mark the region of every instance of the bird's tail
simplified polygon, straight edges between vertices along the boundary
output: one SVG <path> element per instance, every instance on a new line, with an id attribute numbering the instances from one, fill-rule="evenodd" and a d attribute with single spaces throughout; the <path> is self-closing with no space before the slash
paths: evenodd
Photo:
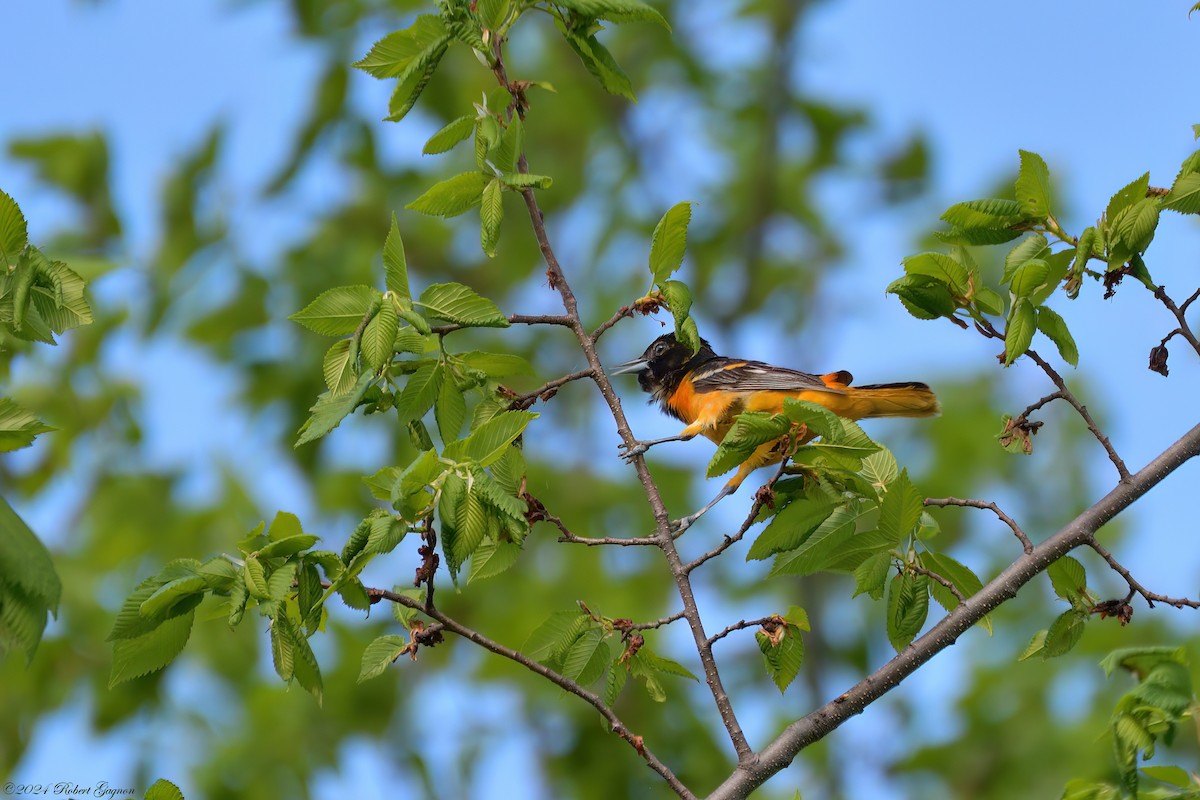
<path id="1" fill-rule="evenodd" d="M 902 382 L 851 387 L 845 387 L 845 403 L 848 413 L 842 415 L 855 419 L 878 417 L 929 417 L 941 413 L 940 405 L 935 395 L 926 384 L 917 382 Z"/>

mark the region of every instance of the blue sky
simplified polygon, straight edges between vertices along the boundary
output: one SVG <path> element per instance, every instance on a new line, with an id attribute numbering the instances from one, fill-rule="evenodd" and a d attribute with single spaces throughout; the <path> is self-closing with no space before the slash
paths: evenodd
<path id="1" fill-rule="evenodd" d="M 945 334 L 911 318 L 881 288 L 899 272 L 899 259 L 912 250 L 911 238 L 952 202 L 973 197 L 998 177 L 1013 172 L 1020 147 L 1044 155 L 1075 213 L 1062 221 L 1077 231 L 1097 216 L 1113 191 L 1150 169 L 1153 186 L 1169 185 L 1181 160 L 1195 148 L 1190 125 L 1200 122 L 1200 16 L 1187 20 L 1187 2 L 1020 2 L 1001 5 L 942 0 L 917 4 L 847 1 L 819 5 L 801 43 L 805 60 L 792 79 L 809 91 L 870 108 L 879 130 L 855 143 L 865 159 L 882 142 L 919 129 L 930 133 L 936 155 L 933 199 L 919 208 L 865 217 L 848 269 L 835 281 L 881 287 L 874 300 L 858 291 L 837 335 L 819 342 L 821 364 L 850 368 L 863 380 L 921 377 L 931 382 L 989 358 L 995 346 L 968 332 Z M 0 138 L 100 129 L 111 135 L 114 188 L 136 262 L 153 250 L 158 190 L 175 159 L 195 146 L 215 116 L 231 120 L 228 160 L 237 167 L 219 199 L 234 226 L 257 231 L 239 241 L 251 258 L 264 258 L 303 228 L 306 213 L 342 191 L 331 176 L 313 170 L 286 207 L 259 209 L 251 220 L 239 213 L 285 155 L 290 132 L 308 104 L 296 91 L 318 67 L 315 55 L 288 37 L 288 22 L 278 3 L 165 3 L 113 0 L 98 5 L 42 0 L 5 12 L 7 61 L 38 66 L 7 82 Z M 1197 362 L 1175 346 L 1168 380 L 1145 369 L 1148 351 L 1174 324 L 1146 292 L 1127 286 L 1110 302 L 1092 292 L 1076 303 L 1056 302 L 1080 343 L 1080 371 L 1104 396 L 1114 444 L 1135 470 L 1196 422 Z M 1138 549 L 1121 555 L 1134 572 L 1149 574 L 1156 592 L 1195 595 L 1196 554 L 1161 558 L 1180 534 L 1198 472 L 1190 464 L 1132 512 Z M 1151 251 L 1150 272 L 1180 299 L 1197 287 L 1200 223 L 1167 213 Z M 29 219 L 34 242 L 70 222 L 69 209 L 45 192 L 35 191 L 31 173 L 0 155 L 0 187 L 17 198 Z M 175 423 L 221 406 L 231 388 L 217 383 L 209 395 L 175 392 L 162 384 L 147 397 L 150 431 L 204 429 Z M 23 779 L 63 774 L 57 753 L 85 740 L 85 716 L 74 708 L 42 731 L 21 769 Z M 154 446 L 164 463 L 194 458 L 198 447 L 235 448 L 242 437 L 236 426 L 213 440 L 161 435 Z M 1052 390 L 1035 366 L 1019 362 L 1004 375 L 1016 409 Z M 131 754 L 110 741 L 88 745 L 98 760 L 75 763 L 80 783 L 119 778 L 98 768 L 131 762 Z M 277 475 L 260 488 L 263 508 L 305 509 L 288 475 Z M 149 375 L 179 358 L 169 350 L 134 359 L 117 349 L 114 366 Z M 830 194 L 842 215 L 858 215 L 865 200 L 850 181 Z M 383 109 L 387 87 L 361 75 L 353 89 L 358 99 Z M 1096 493 L 1110 485 L 1110 471 L 1097 447 Z M 648 435 L 662 429 L 648 410 L 634 419 Z M 913 681 L 912 692 L 953 672 L 952 666 Z M 887 375 L 902 343 L 906 375 Z M 333 779 L 329 791 L 357 788 Z"/>

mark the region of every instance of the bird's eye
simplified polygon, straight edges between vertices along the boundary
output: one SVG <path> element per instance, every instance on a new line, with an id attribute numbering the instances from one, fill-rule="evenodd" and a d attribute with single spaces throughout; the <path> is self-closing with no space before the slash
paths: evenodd
<path id="1" fill-rule="evenodd" d="M 661 356 L 666 352 L 667 348 L 666 344 L 659 342 L 654 348 L 653 352 L 655 356 Z"/>

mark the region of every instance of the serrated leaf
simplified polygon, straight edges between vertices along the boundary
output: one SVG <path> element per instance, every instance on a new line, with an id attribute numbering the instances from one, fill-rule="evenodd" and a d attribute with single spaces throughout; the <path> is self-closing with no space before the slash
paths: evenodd
<path id="1" fill-rule="evenodd" d="M 901 471 L 895 480 L 889 485 L 880 505 L 879 529 L 894 542 L 898 544 L 902 539 L 910 534 L 917 523 L 923 510 L 923 496 L 910 481 L 906 469 Z"/>
<path id="2" fill-rule="evenodd" d="M 521 552 L 521 546 L 512 542 L 486 540 L 472 553 L 468 583 L 492 577 L 505 571 L 515 564 Z"/>
<path id="3" fill-rule="evenodd" d="M 452 357 L 471 369 L 486 373 L 489 377 L 498 378 L 520 375 L 535 375 L 535 370 L 528 360 L 515 354 L 472 351 L 456 354 Z"/>
<path id="4" fill-rule="evenodd" d="M 1087 613 L 1074 609 L 1070 609 L 1059 616 L 1048 630 L 1040 654 L 1045 660 L 1063 655 L 1073 649 L 1083 634 Z"/>
<path id="5" fill-rule="evenodd" d="M 311 548 L 319 540 L 318 536 L 310 534 L 299 534 L 288 536 L 271 542 L 256 553 L 259 559 L 283 557 L 287 557 Z"/>
<path id="6" fill-rule="evenodd" d="M 5 192 L 0 191 L 0 274 L 6 274 L 8 265 L 16 265 L 28 241 L 27 223 L 24 216 L 15 200 Z"/>
<path id="7" fill-rule="evenodd" d="M 847 547 L 863 537 L 855 535 L 861 521 L 875 512 L 874 504 L 854 501 L 836 508 L 795 550 L 780 552 L 770 570 L 771 575 L 789 575 L 806 576 L 825 569 L 829 569 L 843 560 Z"/>
<path id="8" fill-rule="evenodd" d="M 744 412 L 737 417 L 711 459 L 706 470 L 706 477 L 712 478 L 723 474 L 742 463 L 761 445 L 777 439 L 787 433 L 792 423 L 785 417 L 764 412 Z"/>
<path id="9" fill-rule="evenodd" d="M 889 584 L 888 593 L 887 633 L 890 642 L 898 653 L 904 650 L 912 641 L 923 626 L 928 612 L 929 591 L 927 577 L 920 575 L 915 575 L 906 572 L 895 576 Z"/>
<path id="10" fill-rule="evenodd" d="M 337 340 L 325 354 L 322 366 L 323 377 L 332 397 L 336 397 L 351 391 L 358 381 L 357 363 L 358 351 L 357 342 L 351 338 Z"/>
<path id="11" fill-rule="evenodd" d="M 1011 277 L 1010 289 L 1013 295 L 1018 298 L 1028 298 L 1040 287 L 1046 282 L 1050 269 L 1050 265 L 1044 259 L 1036 258 L 1024 262 L 1015 269 Z"/>
<path id="12" fill-rule="evenodd" d="M 1113 226 L 1116 237 L 1135 253 L 1143 253 L 1153 240 L 1160 214 L 1160 202 L 1158 198 L 1144 198 L 1137 201 L 1120 213 Z"/>
<path id="13" fill-rule="evenodd" d="M 661 284 L 680 267 L 686 250 L 687 234 L 692 212 L 691 203 L 686 201 L 677 204 L 667 211 L 656 225 L 653 233 L 649 258 L 649 267 L 655 283 Z"/>
<path id="14" fill-rule="evenodd" d="M 184 796 L 181 791 L 176 785 L 165 779 L 160 778 L 153 783 L 147 790 L 144 796 L 143 800 L 184 800 Z"/>
<path id="15" fill-rule="evenodd" d="M 1082 564 L 1071 556 L 1063 556 L 1048 567 L 1047 573 L 1057 596 L 1072 603 L 1078 599 L 1086 596 L 1086 572 Z"/>
<path id="16" fill-rule="evenodd" d="M 456 509 L 455 528 L 456 535 L 450 546 L 446 548 L 447 564 L 452 575 L 456 575 L 462 566 L 482 542 L 487 532 L 488 524 L 487 511 L 478 495 L 469 486 L 460 499 Z"/>
<path id="17" fill-rule="evenodd" d="M 378 291 L 368 286 L 356 285 L 328 289 L 302 310 L 290 315 L 289 319 L 298 323 L 318 334 L 330 336 L 343 336 L 354 332 L 380 296 Z"/>
<path id="18" fill-rule="evenodd" d="M 450 122 L 433 135 L 425 144 L 422 152 L 426 155 L 445 153 L 471 135 L 474 130 L 476 120 L 475 116 L 461 116 Z"/>
<path id="19" fill-rule="evenodd" d="M 481 198 L 481 246 L 486 255 L 494 258 L 500 230 L 500 226 L 503 218 L 503 200 L 502 196 L 503 184 L 498 177 L 490 181 L 484 189 Z"/>
<path id="20" fill-rule="evenodd" d="M 989 287 L 985 286 L 981 286 L 976 289 L 974 300 L 975 306 L 983 313 L 995 316 L 1003 314 L 1005 304 L 1003 298 L 995 291 Z"/>
<path id="21" fill-rule="evenodd" d="M 640 0 L 563 0 L 555 4 L 576 12 L 582 16 L 607 20 L 618 23 L 637 21 L 652 22 L 670 31 L 670 27 L 666 20 L 656 9 Z"/>
<path id="22" fill-rule="evenodd" d="M 302 688 L 309 692 L 320 705 L 322 700 L 323 686 L 319 665 L 307 639 L 285 614 L 272 619 L 273 642 L 276 634 L 287 639 L 290 645 L 292 662 L 292 675 Z"/>
<path id="23" fill-rule="evenodd" d="M 1148 777 L 1174 786 L 1183 789 L 1196 789 L 1197 785 L 1190 773 L 1179 767 L 1171 765 L 1143 766 L 1140 771 Z"/>
<path id="24" fill-rule="evenodd" d="M 1115 221 L 1118 214 L 1139 201 L 1146 198 L 1146 193 L 1149 187 L 1150 176 L 1148 172 L 1116 192 L 1110 199 L 1105 212 L 1105 217 L 1111 225 Z"/>
<path id="25" fill-rule="evenodd" d="M 968 567 L 947 555 L 939 553 L 926 552 L 921 555 L 921 562 L 926 568 L 950 581 L 964 598 L 968 598 L 982 590 L 983 584 L 977 575 Z M 945 587 L 936 581 L 931 580 L 928 586 L 933 597 L 946 611 L 953 611 L 959 603 L 958 598 Z M 980 621 L 991 635 L 993 625 L 989 614 Z"/>
<path id="26" fill-rule="evenodd" d="M 503 173 L 516 173 L 519 158 L 523 151 L 524 143 L 524 133 L 523 124 L 519 115 L 514 115 L 505 128 L 495 149 L 490 157 L 491 163 Z"/>
<path id="27" fill-rule="evenodd" d="M 1078 366 L 1078 349 L 1070 332 L 1061 316 L 1051 309 L 1045 306 L 1040 306 L 1037 310 L 1037 328 L 1055 344 L 1061 356 L 1065 362 L 1073 366 Z"/>
<path id="28" fill-rule="evenodd" d="M 964 231 L 989 230 L 1003 231 L 1023 219 L 1022 205 L 1017 201 L 1002 199 L 982 199 L 955 204 L 939 217 L 949 224 Z"/>
<path id="29" fill-rule="evenodd" d="M 747 553 L 746 560 L 762 560 L 776 553 L 799 549 L 832 516 L 839 502 L 823 495 L 810 498 L 795 500 L 778 513 L 767 527 L 756 539 Z M 831 535 L 837 528 L 829 525 Z"/>
<path id="30" fill-rule="evenodd" d="M 243 572 L 244 581 L 252 597 L 259 599 L 270 599 L 270 594 L 263 565 L 256 557 L 249 557 L 244 561 Z"/>
<path id="31" fill-rule="evenodd" d="M 185 596 L 204 592 L 206 588 L 206 583 L 204 578 L 198 575 L 190 575 L 177 578 L 169 581 L 160 586 L 139 605 L 139 613 L 142 617 L 151 618 L 167 611 L 172 605 Z"/>
<path id="32" fill-rule="evenodd" d="M 882 598 L 888 573 L 892 563 L 892 558 L 888 552 L 879 552 L 868 557 L 859 564 L 854 573 L 856 585 L 853 597 L 864 593 L 877 600 Z"/>
<path id="33" fill-rule="evenodd" d="M 580 59 L 584 66 L 599 82 L 604 89 L 610 93 L 622 96 L 631 101 L 637 102 L 630 80 L 605 46 L 598 41 L 595 36 L 567 28 L 560 28 L 563 38 Z"/>
<path id="34" fill-rule="evenodd" d="M 502 172 L 498 177 L 504 184 L 519 191 L 527 188 L 548 189 L 554 184 L 551 176 L 536 174 L 516 172 Z"/>
<path id="35" fill-rule="evenodd" d="M 352 391 L 339 396 L 326 392 L 319 396 L 316 403 L 310 409 L 311 415 L 301 427 L 299 435 L 294 448 L 324 436 L 339 425 L 341 421 L 357 407 L 368 389 L 374 383 L 375 377 L 369 372 L 361 375 Z"/>
<path id="36" fill-rule="evenodd" d="M 607 707 L 612 707 L 628 679 L 629 671 L 626 665 L 614 662 L 610 666 L 606 677 L 603 701 Z"/>
<path id="37" fill-rule="evenodd" d="M 689 287 L 681 281 L 668 280 L 659 284 L 663 298 L 674 319 L 676 336 L 677 340 L 689 348 L 689 352 L 694 353 L 698 351 L 701 344 L 698 330 L 694 321 L 689 315 L 693 300 Z"/>
<path id="38" fill-rule="evenodd" d="M 399 325 L 398 313 L 392 302 L 384 302 L 363 331 L 360 348 L 365 365 L 371 370 L 378 371 L 391 359 L 394 344 Z"/>
<path id="39" fill-rule="evenodd" d="M 965 296 L 969 289 L 969 278 L 967 269 L 952 258 L 940 253 L 926 252 L 903 258 L 902 263 L 907 274 L 928 276 L 948 286 L 956 295 Z"/>
<path id="40" fill-rule="evenodd" d="M 1021 236 L 1023 231 L 1016 227 L 995 229 L 985 228 L 967 228 L 953 227 L 945 231 L 933 231 L 933 237 L 947 244 L 963 246 L 985 246 L 1005 243 Z"/>
<path id="41" fill-rule="evenodd" d="M 1048 631 L 1046 630 L 1040 630 L 1035 633 L 1023 652 L 1018 657 L 1018 661 L 1024 661 L 1042 652 Z"/>
<path id="42" fill-rule="evenodd" d="M 1030 261 L 1036 259 L 1045 260 L 1051 253 L 1048 241 L 1042 233 L 1037 233 L 1024 239 L 1011 249 L 1006 255 L 1001 284 L 1009 284 L 1018 268 Z"/>
<path id="43" fill-rule="evenodd" d="M 56 429 L 44 423 L 32 413 L 9 398 L 0 397 L 0 452 L 7 452 L 31 446 L 37 435 Z"/>
<path id="44" fill-rule="evenodd" d="M 464 213 L 480 203 L 483 191 L 492 178 L 481 172 L 476 171 L 463 173 L 437 183 L 432 186 L 417 198 L 409 203 L 406 208 L 429 215 L 445 217 L 452 217 Z"/>
<path id="45" fill-rule="evenodd" d="M 1049 214 L 1051 206 L 1051 195 L 1049 170 L 1043 158 L 1036 153 L 1020 150 L 1020 169 L 1015 185 L 1016 196 L 1024 215 L 1031 218 L 1043 219 Z"/>
<path id="46" fill-rule="evenodd" d="M 465 326 L 509 328 L 510 323 L 494 302 L 481 296 L 467 286 L 457 283 L 431 284 L 422 294 L 416 304 L 425 308 L 430 316 L 442 319 Z"/>
<path id="47" fill-rule="evenodd" d="M 356 683 L 362 683 L 383 673 L 405 650 L 408 644 L 403 636 L 391 634 L 379 636 L 366 646 L 362 656 L 360 670 Z"/>
<path id="48" fill-rule="evenodd" d="M 1010 312 L 1005 333 L 1005 366 L 1010 365 L 1029 348 L 1036 327 L 1034 307 L 1027 298 L 1018 298 Z"/>
<path id="49" fill-rule="evenodd" d="M 387 290 L 405 303 L 411 303 L 411 298 L 407 272 L 406 256 L 396 217 L 393 212 L 388 235 L 385 241 L 383 252 L 383 259 L 385 270 L 385 283 Z"/>
<path id="50" fill-rule="evenodd" d="M 392 32 L 374 44 L 366 56 L 352 65 L 379 79 L 402 78 L 416 62 L 449 39 L 448 34 L 441 18 L 430 14 L 422 14 L 417 17 L 409 28 Z"/>
<path id="51" fill-rule="evenodd" d="M 799 630 L 795 625 L 786 625 L 781 633 L 777 633 L 774 637 L 761 630 L 755 632 L 755 639 L 764 658 L 768 673 L 782 694 L 797 675 L 803 661 L 804 649 Z"/>
<path id="52" fill-rule="evenodd" d="M 445 379 L 445 370 L 441 362 L 426 362 L 410 375 L 395 402 L 395 407 L 401 423 L 419 419 L 433 406 L 439 394 L 442 383 Z"/>
<path id="53" fill-rule="evenodd" d="M 928 320 L 951 316 L 958 307 L 947 285 L 941 281 L 924 275 L 906 275 L 890 283 L 885 292 L 897 295 L 906 309 L 913 316 L 919 319 Z"/>
<path id="54" fill-rule="evenodd" d="M 1167 196 L 1163 201 L 1163 208 L 1185 214 L 1200 214 L 1200 172 L 1192 172 L 1181 176 L 1175 182 Z"/>
<path id="55" fill-rule="evenodd" d="M 110 688 L 118 684 L 161 669 L 171 662 L 181 652 L 189 639 L 194 617 L 194 610 L 187 613 L 167 619 L 151 631 L 138 637 L 115 640 L 113 647 L 113 661 L 109 684 Z"/>
<path id="56" fill-rule="evenodd" d="M 883 449 L 864 458 L 861 473 L 880 493 L 889 484 L 895 480 L 898 474 L 898 466 L 894 455 L 886 449 Z"/>
<path id="57" fill-rule="evenodd" d="M 470 461 L 482 466 L 487 466 L 502 456 L 505 450 L 516 438 L 522 434 L 529 423 L 540 415 L 533 412 L 513 410 L 500 412 L 481 425 L 467 437 L 447 445 L 443 453 L 446 458 L 461 461 Z"/>
<path id="58" fill-rule="evenodd" d="M 438 396 L 434 405 L 435 418 L 441 438 L 444 443 L 453 441 L 457 438 L 466 415 L 466 402 L 462 391 L 456 386 L 452 380 L 443 380 L 439 389 Z"/>
<path id="59" fill-rule="evenodd" d="M 572 643 L 563 656 L 562 675 L 583 686 L 588 686 L 600 678 L 611 658 L 611 652 L 603 630 L 599 628 L 592 628 L 585 631 Z"/>
<path id="60" fill-rule="evenodd" d="M 548 663 L 560 662 L 563 655 L 582 633 L 592 623 L 589 617 L 577 609 L 570 611 L 562 611 L 553 613 L 531 633 L 521 649 L 529 657 L 541 663 Z"/>

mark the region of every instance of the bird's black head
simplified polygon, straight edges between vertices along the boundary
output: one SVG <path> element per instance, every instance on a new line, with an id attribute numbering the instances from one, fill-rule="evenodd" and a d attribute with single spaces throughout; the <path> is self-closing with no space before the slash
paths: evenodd
<path id="1" fill-rule="evenodd" d="M 672 332 L 659 337 L 648 346 L 640 358 L 621 365 L 613 374 L 637 372 L 640 387 L 652 395 L 653 399 L 661 401 L 671 394 L 685 375 L 702 363 L 716 357 L 709 343 L 702 338 L 699 350 L 693 354 L 686 344 L 680 343 Z"/>

